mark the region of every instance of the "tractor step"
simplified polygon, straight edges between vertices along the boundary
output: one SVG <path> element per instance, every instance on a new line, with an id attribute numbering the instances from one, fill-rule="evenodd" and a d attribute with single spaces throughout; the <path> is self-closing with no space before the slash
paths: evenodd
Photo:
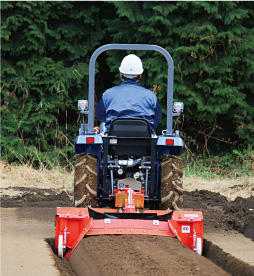
<path id="1" fill-rule="evenodd" d="M 140 213 L 134 213 L 126 211 L 125 213 L 119 213 L 117 209 L 87 208 L 63 207 L 57 207 L 56 212 L 55 243 L 55 250 L 59 257 L 64 257 L 68 259 L 81 240 L 86 236 L 109 234 L 138 235 L 152 235 L 172 237 L 176 237 L 187 247 L 201 255 L 203 244 L 203 216 L 202 212 L 197 211 L 145 210 Z"/>

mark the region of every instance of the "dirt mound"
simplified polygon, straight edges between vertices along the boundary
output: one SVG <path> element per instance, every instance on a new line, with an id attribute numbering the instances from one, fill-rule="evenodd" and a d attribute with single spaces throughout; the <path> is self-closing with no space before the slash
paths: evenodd
<path id="1" fill-rule="evenodd" d="M 14 187 L 7 188 L 1 188 L 1 207 L 8 207 L 6 208 L 13 207 L 65 207 L 72 206 L 72 195 L 66 191 L 57 189 L 40 189 L 36 188 Z"/>
<path id="2" fill-rule="evenodd" d="M 84 238 L 73 253 L 69 259 L 70 264 L 78 275 L 100 276 L 113 275 L 121 276 L 130 275 L 144 275 L 148 276 L 161 275 L 212 275 L 216 276 L 223 275 L 228 275 L 228 274 L 205 258 L 193 252 L 187 248 L 180 242 L 176 239 L 166 237 L 142 236 L 116 236 L 106 235 L 104 236 L 94 236 Z"/>
<path id="3" fill-rule="evenodd" d="M 199 191 L 197 190 L 193 192 L 184 192 L 184 208 L 203 211 L 204 215 L 204 220 L 205 230 L 211 229 L 226 230 L 235 230 L 243 234 L 254 241 L 254 197 L 244 198 L 237 197 L 234 201 L 228 201 L 226 197 L 222 196 L 218 193 L 213 193 L 205 190 Z"/>

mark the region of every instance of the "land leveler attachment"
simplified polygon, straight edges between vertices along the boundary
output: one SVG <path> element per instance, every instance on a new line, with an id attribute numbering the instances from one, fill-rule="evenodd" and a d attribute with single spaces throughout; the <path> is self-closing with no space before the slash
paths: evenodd
<path id="1" fill-rule="evenodd" d="M 59 257 L 64 257 L 68 259 L 81 240 L 86 236 L 108 234 L 123 235 L 153 235 L 169 237 L 176 237 L 185 245 L 198 254 L 202 254 L 203 240 L 203 217 L 202 212 L 194 211 L 182 211 L 183 202 L 182 171 L 181 155 L 184 143 L 175 124 L 173 128 L 173 117 L 179 116 L 183 111 L 183 102 L 173 102 L 173 86 L 174 66 L 172 58 L 166 50 L 156 45 L 118 44 L 108 44 L 97 49 L 91 57 L 89 65 L 89 101 L 80 99 L 78 106 L 83 118 L 83 122 L 74 143 L 76 158 L 74 189 L 74 207 L 58 207 L 56 211 L 55 248 Z M 161 135 L 153 134 L 149 121 L 142 117 L 134 118 L 115 118 L 110 124 L 107 134 L 105 136 L 103 122 L 99 130 L 94 128 L 94 100 L 95 66 L 97 57 L 103 52 L 109 50 L 155 51 L 161 53 L 165 58 L 168 64 L 167 93 L 167 124 Z M 88 115 L 88 123 L 85 124 L 84 115 Z M 86 208 L 86 206 L 98 206 L 101 208 Z"/>
<path id="2" fill-rule="evenodd" d="M 133 191 L 130 187 L 127 192 L 128 197 L 125 202 L 125 209 L 87 208 L 57 207 L 55 239 L 55 250 L 59 257 L 68 259 L 81 240 L 86 236 L 109 234 L 120 235 L 150 235 L 170 237 L 176 237 L 187 247 L 201 255 L 203 244 L 203 217 L 202 212 L 194 211 L 151 210 L 142 210 L 142 212 L 137 213 L 135 209 L 135 200 L 133 200 Z"/>

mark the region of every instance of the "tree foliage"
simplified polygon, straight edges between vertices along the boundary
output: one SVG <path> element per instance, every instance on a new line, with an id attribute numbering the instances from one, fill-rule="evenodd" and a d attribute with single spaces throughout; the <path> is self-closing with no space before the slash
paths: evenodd
<path id="1" fill-rule="evenodd" d="M 56 148 L 61 147 L 61 153 L 72 151 L 71 147 L 66 147 L 67 135 L 69 140 L 73 141 L 78 128 L 77 119 L 76 104 L 78 99 L 87 97 L 88 71 L 89 56 L 94 49 L 100 45 L 100 41 L 104 35 L 100 20 L 97 16 L 99 9 L 98 5 L 87 2 L 31 2 L 2 2 L 2 63 L 1 72 L 2 78 L 1 82 L 2 98 L 2 137 L 3 149 L 8 153 L 13 153 L 7 156 L 12 160 L 14 156 L 20 159 L 38 158 L 33 154 L 34 146 L 40 152 L 55 155 Z M 50 156 L 44 155 L 40 157 L 46 159 Z"/>
<path id="2" fill-rule="evenodd" d="M 47 2 L 1 2 L 2 15 L 1 22 L 2 58 L 1 62 L 2 146 L 3 155 L 10 161 L 17 159 L 23 160 L 32 158 L 41 161 L 50 157 L 61 156 L 66 157 L 67 152 L 72 152 L 71 143 L 78 132 L 79 120 L 76 105 L 78 99 L 87 98 L 89 58 L 95 49 L 106 43 L 131 43 L 154 44 L 164 47 L 172 56 L 175 64 L 174 101 L 184 101 L 185 107 L 184 116 L 179 125 L 185 136 L 186 141 L 194 141 L 206 148 L 210 147 L 220 149 L 227 143 L 249 144 L 254 142 L 254 85 L 253 81 L 254 73 L 254 2 L 201 2 L 164 2 L 160 1 L 128 2 Z M 142 58 L 145 70 L 141 84 L 157 93 L 164 115 L 159 130 L 165 129 L 167 68 L 165 58 L 157 53 L 140 51 L 136 53 Z M 122 58 L 126 53 L 122 51 L 109 51 L 98 59 L 98 66 L 96 93 L 99 99 L 103 90 L 119 82 L 118 68 Z"/>
<path id="3" fill-rule="evenodd" d="M 244 140 L 248 143 L 253 142 L 253 120 L 254 116 L 253 93 L 254 61 L 253 63 L 254 47 L 253 3 L 225 2 L 186 2 L 135 2 L 131 6 L 126 2 L 113 2 L 117 8 L 118 17 L 106 21 L 107 31 L 111 34 L 112 42 L 156 44 L 166 48 L 173 58 L 175 66 L 174 99 L 185 102 L 185 120 L 183 129 L 196 138 L 200 135 L 206 139 L 211 131 L 215 137 L 228 140 L 241 142 Z M 158 54 L 140 53 L 143 58 L 146 71 L 144 83 L 149 87 L 162 87 L 158 92 L 158 96 L 163 105 L 164 115 L 166 111 L 165 101 L 166 89 L 166 63 Z M 109 60 L 112 69 L 116 70 L 117 53 L 112 53 Z"/>

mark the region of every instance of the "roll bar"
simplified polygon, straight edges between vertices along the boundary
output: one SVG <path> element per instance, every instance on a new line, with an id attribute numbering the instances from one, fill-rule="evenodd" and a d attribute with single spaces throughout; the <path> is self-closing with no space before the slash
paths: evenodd
<path id="1" fill-rule="evenodd" d="M 89 68 L 89 98 L 88 129 L 88 133 L 92 133 L 94 126 L 94 97 L 95 75 L 95 63 L 98 56 L 103 52 L 109 50 L 150 50 L 158 52 L 162 54 L 166 59 L 168 63 L 168 70 L 167 93 L 167 125 L 166 134 L 173 134 L 172 124 L 173 120 L 173 115 L 177 115 L 173 113 L 173 87 L 174 71 L 174 67 L 173 60 L 170 54 L 165 49 L 161 47 L 156 45 L 140 44 L 108 44 L 98 48 L 92 55 L 90 59 Z"/>

